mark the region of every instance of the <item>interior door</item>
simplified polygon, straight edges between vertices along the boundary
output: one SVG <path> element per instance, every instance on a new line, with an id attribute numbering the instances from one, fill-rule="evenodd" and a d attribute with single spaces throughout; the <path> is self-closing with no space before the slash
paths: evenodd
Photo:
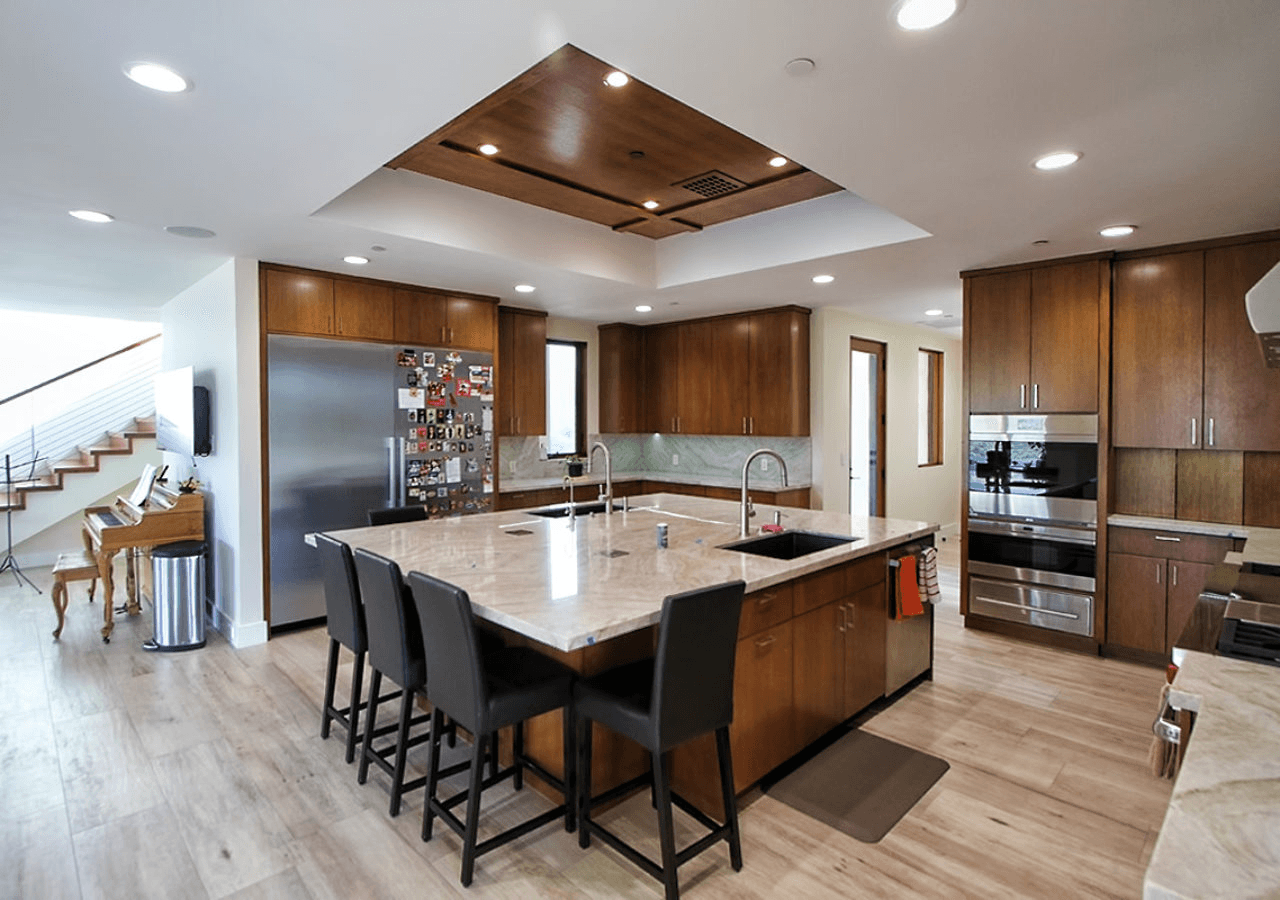
<path id="1" fill-rule="evenodd" d="M 850 513 L 858 515 L 883 516 L 885 505 L 885 466 L 884 449 L 887 410 L 886 401 L 887 348 L 885 343 L 851 337 L 850 374 L 850 436 L 848 460 L 849 466 Z"/>

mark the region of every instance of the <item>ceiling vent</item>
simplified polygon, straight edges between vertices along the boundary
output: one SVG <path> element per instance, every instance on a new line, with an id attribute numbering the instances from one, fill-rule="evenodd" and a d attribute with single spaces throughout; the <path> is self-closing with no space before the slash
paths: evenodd
<path id="1" fill-rule="evenodd" d="M 674 186 L 681 187 L 705 198 L 714 198 L 735 192 L 747 187 L 747 184 L 717 170 L 713 170 L 678 183 Z"/>

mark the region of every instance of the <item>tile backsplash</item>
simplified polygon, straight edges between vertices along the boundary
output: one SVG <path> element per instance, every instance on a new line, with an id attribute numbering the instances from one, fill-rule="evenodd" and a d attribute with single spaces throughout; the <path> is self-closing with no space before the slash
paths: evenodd
<path id="1" fill-rule="evenodd" d="M 743 463 L 751 452 L 762 447 L 774 450 L 786 460 L 790 484 L 809 485 L 812 479 L 811 437 L 758 437 L 652 434 L 609 434 L 590 436 L 588 444 L 599 438 L 609 447 L 615 476 L 638 475 L 660 479 L 702 478 L 738 483 Z M 501 437 L 497 446 L 502 481 L 563 477 L 565 469 L 563 461 L 540 459 L 538 437 Z M 775 469 L 762 473 L 757 464 L 753 466 L 752 485 L 761 487 L 781 483 Z"/>

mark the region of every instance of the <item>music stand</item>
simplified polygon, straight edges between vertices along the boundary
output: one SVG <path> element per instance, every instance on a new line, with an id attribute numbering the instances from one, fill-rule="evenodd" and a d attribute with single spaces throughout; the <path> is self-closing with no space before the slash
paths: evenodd
<path id="1" fill-rule="evenodd" d="M 20 586 L 24 581 L 38 593 L 42 593 L 38 587 L 23 573 L 16 559 L 13 555 L 12 528 L 12 501 L 13 495 L 10 462 L 10 455 L 5 454 L 5 483 L 7 548 L 5 557 L 0 563 L 0 574 L 7 570 L 12 571 Z"/>

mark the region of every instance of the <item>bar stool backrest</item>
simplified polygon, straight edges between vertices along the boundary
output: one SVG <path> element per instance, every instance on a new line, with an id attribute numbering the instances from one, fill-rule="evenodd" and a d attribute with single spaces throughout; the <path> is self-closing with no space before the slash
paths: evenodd
<path id="1" fill-rule="evenodd" d="M 483 665 L 475 630 L 472 609 L 468 594 L 460 588 L 420 572 L 411 572 L 407 579 L 422 625 L 425 657 L 430 674 L 427 691 L 429 701 L 449 715 L 450 719 L 474 734 L 487 733 L 490 729 L 482 719 L 488 706 L 488 695 Z"/>
<path id="2" fill-rule="evenodd" d="M 394 561 L 362 549 L 356 549 L 353 554 L 365 615 L 368 639 L 368 658 L 371 666 L 403 687 L 418 687 L 424 678 L 421 631 L 417 613 L 404 585 L 399 567 Z"/>
<path id="3" fill-rule="evenodd" d="M 653 678 L 651 720 L 656 730 L 656 745 L 664 751 L 700 735 L 730 724 L 733 717 L 734 664 L 738 630 L 745 585 L 741 580 L 666 597 L 663 604 Z"/>
<path id="4" fill-rule="evenodd" d="M 345 543 L 323 534 L 316 534 L 316 548 L 320 556 L 323 587 L 327 617 L 327 630 L 331 637 L 355 653 L 362 653 L 368 649 L 364 618 L 356 572 L 350 547 Z"/>
<path id="5" fill-rule="evenodd" d="M 412 505 L 379 509 L 372 509 L 367 511 L 368 525 L 373 526 L 403 523 L 427 520 L 426 507 L 419 505 Z"/>

